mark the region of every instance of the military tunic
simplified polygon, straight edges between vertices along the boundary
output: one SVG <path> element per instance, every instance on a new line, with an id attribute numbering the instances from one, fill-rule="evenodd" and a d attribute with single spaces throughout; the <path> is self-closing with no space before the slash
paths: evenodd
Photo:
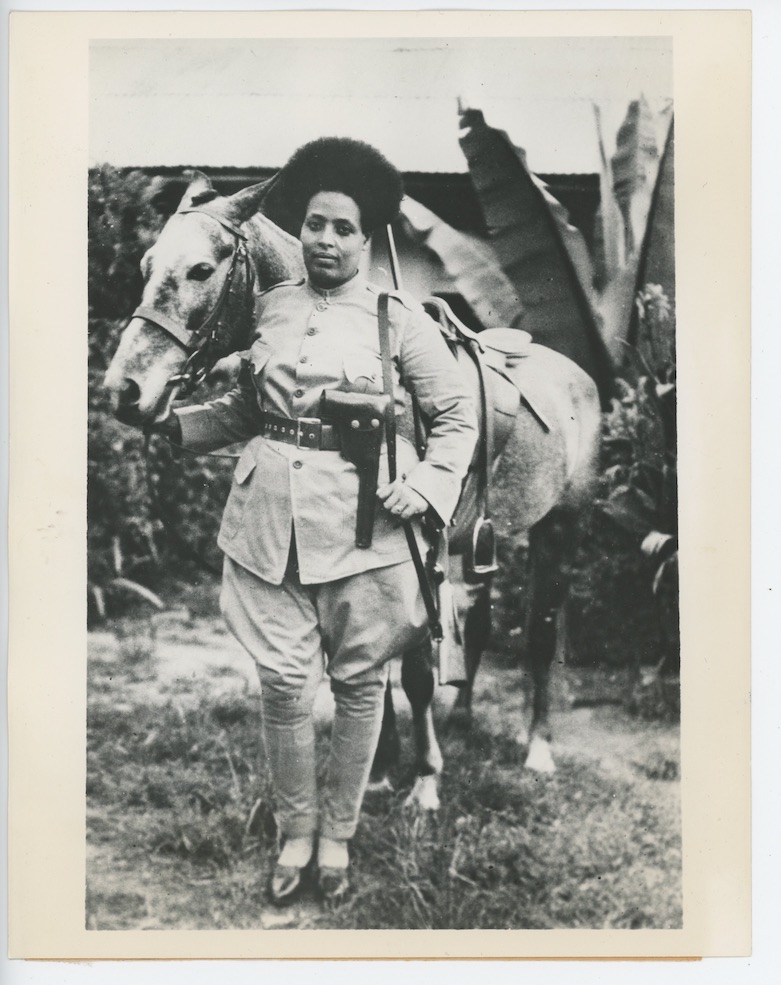
<path id="1" fill-rule="evenodd" d="M 179 412 L 185 446 L 203 452 L 249 438 L 239 459 L 217 542 L 227 556 L 265 581 L 279 585 L 284 577 L 294 529 L 301 584 L 321 583 L 410 559 L 406 538 L 398 522 L 377 502 L 373 543 L 367 550 L 355 546 L 358 470 L 337 452 L 300 448 L 258 435 L 258 409 L 287 418 L 320 417 L 319 402 L 324 388 L 380 393 L 383 389 L 377 318 L 378 290 L 359 275 L 334 290 L 320 291 L 307 282 L 282 284 L 260 296 L 257 336 L 245 356 L 239 385 L 221 400 Z M 452 518 L 477 438 L 476 411 L 460 372 L 432 320 L 408 295 L 394 293 L 389 308 L 395 406 L 401 422 L 397 442 L 398 473 L 406 475 L 406 483 L 424 497 L 445 524 Z M 411 390 L 431 426 L 425 460 L 419 462 L 412 436 L 403 424 Z M 387 455 L 382 455 L 379 483 L 387 481 Z"/>

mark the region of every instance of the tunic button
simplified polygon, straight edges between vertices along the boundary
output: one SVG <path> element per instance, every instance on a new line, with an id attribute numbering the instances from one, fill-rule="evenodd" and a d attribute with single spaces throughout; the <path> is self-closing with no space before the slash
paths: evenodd
<path id="1" fill-rule="evenodd" d="M 302 462 L 299 460 L 297 460 L 293 462 L 293 467 L 296 469 L 300 469 L 302 466 Z"/>
<path id="2" fill-rule="evenodd" d="M 300 398 L 304 396 L 304 390 L 302 389 L 297 389 L 294 393 L 294 397 L 299 398 Z"/>
<path id="3" fill-rule="evenodd" d="M 319 311 L 324 311 L 326 310 L 328 306 L 326 302 L 325 301 L 321 301 L 316 304 L 316 309 Z"/>
<path id="4" fill-rule="evenodd" d="M 308 336 L 312 336 L 316 334 L 317 330 L 316 328 L 312 328 L 308 329 L 307 334 Z"/>
<path id="5" fill-rule="evenodd" d="M 301 356 L 299 362 L 302 364 L 304 364 L 308 362 L 307 356 L 303 355 L 305 356 Z"/>

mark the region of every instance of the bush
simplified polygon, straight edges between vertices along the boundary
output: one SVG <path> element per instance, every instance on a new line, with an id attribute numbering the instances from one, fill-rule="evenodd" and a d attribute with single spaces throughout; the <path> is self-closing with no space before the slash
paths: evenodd
<path id="1" fill-rule="evenodd" d="M 640 342 L 653 364 L 640 355 L 639 350 L 627 347 L 631 382 L 617 380 L 621 395 L 603 417 L 602 468 L 600 495 L 577 566 L 573 593 L 583 635 L 611 649 L 621 648 L 609 662 L 653 665 L 677 673 L 680 657 L 678 614 L 676 379 L 674 350 L 666 343 L 662 325 L 669 317 L 671 308 L 660 286 L 648 284 L 638 295 Z"/>
<path id="2" fill-rule="evenodd" d="M 142 434 L 115 421 L 102 381 L 126 320 L 141 298 L 142 282 L 138 262 L 158 234 L 164 220 L 151 203 L 152 182 L 140 172 L 123 173 L 104 165 L 89 172 L 89 263 L 88 490 L 88 573 L 92 613 L 101 616 L 124 607 L 131 598 L 146 597 L 141 590 L 145 587 L 157 589 L 192 571 L 192 566 L 171 543 L 150 501 Z M 220 514 L 230 484 L 231 461 L 185 456 L 176 462 L 164 442 L 154 438 L 150 450 L 151 478 L 181 537 L 215 566 L 220 563 L 215 544 Z M 206 386 L 201 394 L 205 400 L 218 392 Z"/>

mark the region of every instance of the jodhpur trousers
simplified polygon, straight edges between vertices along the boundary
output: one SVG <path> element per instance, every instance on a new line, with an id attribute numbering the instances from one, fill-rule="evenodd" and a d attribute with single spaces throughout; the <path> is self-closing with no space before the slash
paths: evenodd
<path id="1" fill-rule="evenodd" d="M 300 585 L 293 554 L 283 584 L 274 587 L 225 557 L 220 605 L 229 628 L 256 662 L 261 683 L 264 745 L 277 801 L 277 824 L 282 837 L 306 836 L 319 831 L 331 839 L 350 839 L 354 835 L 382 723 L 383 703 L 390 658 L 412 645 L 419 645 L 427 635 L 426 615 L 412 561 L 404 562 L 318 585 Z M 325 670 L 336 701 L 320 824 L 316 781 L 313 703 Z"/>

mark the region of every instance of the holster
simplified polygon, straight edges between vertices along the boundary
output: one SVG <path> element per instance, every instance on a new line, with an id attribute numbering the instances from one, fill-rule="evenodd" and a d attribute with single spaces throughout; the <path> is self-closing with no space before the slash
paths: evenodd
<path id="1" fill-rule="evenodd" d="M 321 417 L 330 421 L 337 427 L 340 439 L 340 452 L 342 457 L 356 466 L 359 478 L 359 488 L 356 527 L 356 547 L 367 548 L 372 544 L 380 455 L 383 440 L 385 415 L 390 399 L 388 394 L 368 394 L 326 389 L 321 396 Z"/>

